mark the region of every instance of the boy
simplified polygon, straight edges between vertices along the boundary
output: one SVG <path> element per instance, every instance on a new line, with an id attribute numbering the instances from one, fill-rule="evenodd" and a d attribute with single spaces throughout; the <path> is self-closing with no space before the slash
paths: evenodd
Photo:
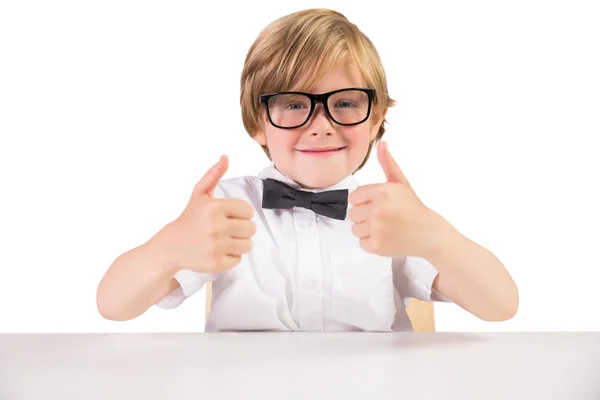
<path id="1" fill-rule="evenodd" d="M 263 30 L 248 52 L 241 79 L 241 103 L 243 122 L 248 133 L 263 149 L 272 163 L 258 175 L 221 180 L 229 162 L 224 155 L 198 182 L 183 213 L 144 244 L 121 255 L 113 262 L 98 288 L 97 302 L 101 315 L 114 321 L 136 318 L 153 305 L 168 308 L 176 307 L 208 282 L 213 281 L 213 304 L 205 331 L 352 331 L 400 331 L 413 329 L 404 307 L 410 297 L 428 301 L 452 301 L 487 322 L 505 320 L 515 315 L 518 304 L 517 287 L 499 260 L 490 252 L 461 235 L 443 218 L 421 203 L 382 140 L 386 111 L 395 102 L 388 96 L 386 78 L 378 53 L 368 38 L 338 12 L 319 9 L 298 12 L 277 20 Z M 353 174 L 363 166 L 374 146 L 388 182 L 360 187 Z"/>

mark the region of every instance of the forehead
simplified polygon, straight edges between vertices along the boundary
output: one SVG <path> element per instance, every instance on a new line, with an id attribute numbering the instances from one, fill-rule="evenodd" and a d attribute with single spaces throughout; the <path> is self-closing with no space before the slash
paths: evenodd
<path id="1" fill-rule="evenodd" d="M 335 90 L 353 87 L 366 87 L 366 81 L 357 64 L 352 59 L 345 59 L 330 67 L 318 69 L 314 68 L 308 68 L 300 74 L 300 78 L 292 84 L 291 88 L 282 88 L 283 90 L 307 92 L 316 94 L 329 92 Z"/>

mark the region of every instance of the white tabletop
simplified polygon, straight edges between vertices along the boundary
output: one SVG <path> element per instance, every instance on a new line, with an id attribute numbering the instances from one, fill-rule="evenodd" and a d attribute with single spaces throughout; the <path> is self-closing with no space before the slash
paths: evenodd
<path id="1" fill-rule="evenodd" d="M 113 400 L 198 399 L 478 399 L 579 400 L 600 399 L 600 333 L 512 333 L 490 334 L 446 333 L 424 334 L 406 333 L 217 333 L 173 334 L 0 334 L 0 400 L 59 399 Z"/>

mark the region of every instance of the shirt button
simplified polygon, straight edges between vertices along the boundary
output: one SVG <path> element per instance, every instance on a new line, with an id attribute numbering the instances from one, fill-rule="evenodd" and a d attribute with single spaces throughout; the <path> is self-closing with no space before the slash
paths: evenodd
<path id="1" fill-rule="evenodd" d="M 303 219 L 299 221 L 299 226 L 302 228 L 308 228 L 312 226 L 312 221 L 307 219 Z"/>
<path id="2" fill-rule="evenodd" d="M 313 279 L 306 281 L 306 286 L 307 290 L 313 292 L 316 286 L 316 285 L 315 281 Z"/>

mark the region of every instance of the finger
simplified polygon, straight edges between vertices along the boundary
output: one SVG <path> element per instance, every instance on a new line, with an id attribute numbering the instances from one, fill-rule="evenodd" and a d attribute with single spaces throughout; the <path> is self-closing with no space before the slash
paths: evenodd
<path id="1" fill-rule="evenodd" d="M 237 219 L 229 218 L 226 222 L 226 231 L 229 236 L 233 238 L 243 239 L 247 239 L 252 237 L 256 232 L 256 226 L 255 222 L 251 220 L 241 219 Z"/>
<path id="2" fill-rule="evenodd" d="M 240 199 L 234 198 L 227 198 L 223 199 L 218 199 L 218 206 L 220 210 L 225 216 L 230 218 L 249 219 L 254 215 L 254 208 L 246 201 Z"/>
<path id="3" fill-rule="evenodd" d="M 385 184 L 377 183 L 379 184 L 371 184 L 360 186 L 349 194 L 348 198 L 348 202 L 353 205 L 356 206 L 360 204 L 367 203 L 373 201 L 376 197 L 378 192 L 383 188 Z"/>
<path id="4" fill-rule="evenodd" d="M 253 243 L 251 239 L 245 239 L 231 238 L 226 240 L 224 246 L 224 250 L 227 255 L 233 255 L 233 256 L 245 254 L 251 251 Z"/>
<path id="5" fill-rule="evenodd" d="M 377 153 L 379 162 L 385 174 L 387 181 L 390 182 L 408 184 L 407 180 L 400 168 L 394 159 L 389 151 L 387 143 L 388 142 L 382 141 L 378 144 Z"/>
<path id="6" fill-rule="evenodd" d="M 213 191 L 216 186 L 227 170 L 228 168 L 228 157 L 224 155 L 220 157 L 218 162 L 210 168 L 196 185 L 194 189 L 194 192 L 207 195 L 213 197 Z"/>
<path id="7" fill-rule="evenodd" d="M 367 252 L 371 253 L 375 253 L 375 249 L 373 243 L 373 242 L 370 237 L 362 237 L 364 238 L 360 238 L 359 243 L 360 247 Z"/>
<path id="8" fill-rule="evenodd" d="M 351 208 L 349 212 L 349 217 L 351 221 L 355 223 L 359 223 L 367 220 L 370 215 L 371 215 L 373 207 L 372 203 L 363 203 L 358 205 Z"/>
<path id="9" fill-rule="evenodd" d="M 219 261 L 217 265 L 218 270 L 224 270 L 232 268 L 239 264 L 241 260 L 241 255 L 224 255 Z"/>
<path id="10" fill-rule="evenodd" d="M 356 237 L 360 239 L 367 238 L 369 237 L 369 230 L 368 223 L 369 222 L 366 221 L 358 223 L 352 225 L 352 234 Z"/>

